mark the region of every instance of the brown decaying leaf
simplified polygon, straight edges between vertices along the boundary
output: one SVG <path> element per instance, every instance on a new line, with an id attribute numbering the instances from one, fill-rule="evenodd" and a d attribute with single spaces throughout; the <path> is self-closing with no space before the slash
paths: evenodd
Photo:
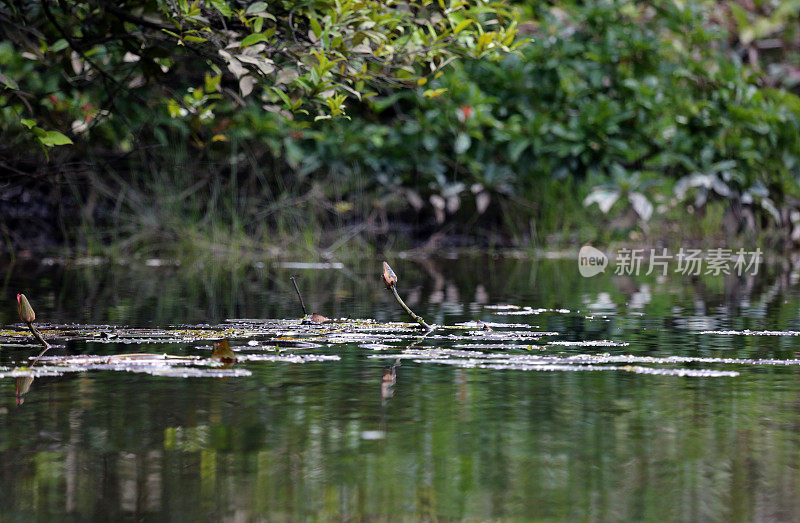
<path id="1" fill-rule="evenodd" d="M 226 363 L 231 362 L 235 362 L 236 358 L 230 346 L 227 338 L 222 341 L 214 343 L 211 358 Z"/>
<path id="2" fill-rule="evenodd" d="M 302 323 L 305 324 L 322 324 L 331 321 L 330 319 L 322 315 L 315 313 L 313 313 L 303 318 Z"/>

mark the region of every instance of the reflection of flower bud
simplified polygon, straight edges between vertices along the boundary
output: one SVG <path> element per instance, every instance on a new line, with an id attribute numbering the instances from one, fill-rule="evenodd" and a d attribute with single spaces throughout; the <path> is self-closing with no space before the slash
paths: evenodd
<path id="1" fill-rule="evenodd" d="M 17 294 L 18 310 L 21 320 L 27 323 L 32 323 L 35 319 L 35 314 L 29 302 L 24 294 Z"/>
<path id="2" fill-rule="evenodd" d="M 390 288 L 397 283 L 397 277 L 387 262 L 383 261 L 383 272 L 382 277 L 385 284 L 388 288 Z"/>

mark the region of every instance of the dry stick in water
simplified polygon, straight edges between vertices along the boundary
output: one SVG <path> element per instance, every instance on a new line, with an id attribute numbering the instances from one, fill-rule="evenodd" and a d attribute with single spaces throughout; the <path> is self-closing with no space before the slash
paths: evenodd
<path id="1" fill-rule="evenodd" d="M 302 297 L 298 286 L 296 282 L 296 276 L 292 275 L 294 276 L 290 276 L 297 294 L 300 301 L 301 306 L 305 315 L 302 322 L 304 324 L 320 324 L 325 323 L 330 321 L 330 319 L 317 313 L 308 314 Z"/>
<path id="2" fill-rule="evenodd" d="M 433 330 L 433 327 L 426 323 L 424 319 L 413 312 L 404 302 L 399 295 L 396 289 L 397 277 L 387 262 L 383 261 L 383 272 L 382 277 L 387 289 L 391 290 L 396 300 L 409 316 L 417 322 L 422 327 L 429 331 Z"/>
<path id="3" fill-rule="evenodd" d="M 299 299 L 304 315 L 308 315 L 307 311 L 298 286 L 296 282 L 296 276 L 292 275 L 290 278 L 293 284 Z"/>
<path id="4" fill-rule="evenodd" d="M 18 294 L 17 296 L 19 317 L 24 322 L 25 322 L 35 338 L 44 348 L 36 358 L 32 364 L 33 366 L 43 356 L 45 352 L 51 348 L 50 344 L 46 341 L 43 338 L 33 324 L 35 320 L 35 313 L 28 300 L 24 294 Z"/>

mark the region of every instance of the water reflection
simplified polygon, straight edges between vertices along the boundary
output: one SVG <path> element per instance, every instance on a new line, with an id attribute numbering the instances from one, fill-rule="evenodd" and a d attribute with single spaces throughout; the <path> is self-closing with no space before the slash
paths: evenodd
<path id="1" fill-rule="evenodd" d="M 800 382 L 797 368 L 759 366 L 733 378 L 710 379 L 639 375 L 624 372 L 536 373 L 463 368 L 369 358 L 379 352 L 352 344 L 332 349 L 342 360 L 293 365 L 277 362 L 253 366 L 253 376 L 233 379 L 183 379 L 105 372 L 38 379 L 33 388 L 27 378 L 0 380 L 4 405 L 0 406 L 0 513 L 4 519 L 311 519 L 668 519 L 794 520 L 800 518 L 800 500 L 795 494 L 800 481 Z M 752 278 L 643 279 L 580 278 L 572 261 L 479 259 L 400 261 L 395 267 L 408 283 L 408 303 L 437 323 L 513 321 L 560 333 L 560 341 L 611 340 L 627 346 L 551 345 L 545 353 L 566 356 L 585 352 L 658 356 L 788 358 L 797 353 L 797 339 L 783 336 L 728 336 L 700 333 L 706 329 L 799 330 L 796 261 Z M 286 269 L 269 266 L 192 272 L 185 264 L 180 268 L 14 268 L 3 284 L 10 310 L 0 309 L 0 325 L 16 322 L 13 295 L 23 289 L 37 298 L 37 313 L 54 321 L 152 325 L 220 321 L 230 317 L 297 317 L 297 300 Z M 304 273 L 303 290 L 314 310 L 333 311 L 331 315 L 396 320 L 403 316 L 374 275 L 379 263 L 364 260 L 346 264 L 353 278 L 336 269 Z M 529 315 L 503 316 L 485 304 L 531 306 Z M 441 343 L 429 337 L 412 341 L 418 350 Z M 5 349 L 0 354 L 3 365 L 24 358 Z M 162 344 L 154 350 L 182 352 L 183 348 Z M 86 345 L 72 344 L 69 351 L 88 352 Z"/>
<path id="2" fill-rule="evenodd" d="M 397 379 L 397 367 L 401 365 L 401 360 L 397 359 L 393 365 L 384 369 L 381 384 L 381 397 L 383 401 L 382 403 L 385 407 L 386 400 L 394 396 L 394 392 L 393 388 Z"/>
<path id="3" fill-rule="evenodd" d="M 18 407 L 24 403 L 24 397 L 29 391 L 34 380 L 34 377 L 21 377 L 16 379 L 15 402 Z"/>

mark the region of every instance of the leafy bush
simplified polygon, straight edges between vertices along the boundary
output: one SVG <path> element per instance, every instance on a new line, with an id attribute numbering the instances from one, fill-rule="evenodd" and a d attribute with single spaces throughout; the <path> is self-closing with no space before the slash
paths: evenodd
<path id="1" fill-rule="evenodd" d="M 103 163 L 103 169 L 122 168 L 113 179 L 129 194 L 146 189 L 156 199 L 168 179 L 177 193 L 191 191 L 192 196 L 160 207 L 179 216 L 220 216 L 220 224 L 242 224 L 244 234 L 268 240 L 270 230 L 302 229 L 312 223 L 330 227 L 384 223 L 388 217 L 426 234 L 441 231 L 486 237 L 488 241 L 533 241 L 542 235 L 566 242 L 609 237 L 609 224 L 621 224 L 623 234 L 638 226 L 647 232 L 647 221 L 687 220 L 686 210 L 699 211 L 709 202 L 722 202 L 737 222 L 732 229 L 789 226 L 800 236 L 800 137 L 800 98 L 786 90 L 765 86 L 759 72 L 742 63 L 716 2 L 638 2 L 627 0 L 594 0 L 554 6 L 531 2 L 520 6 L 539 21 L 520 25 L 520 32 L 533 40 L 503 61 L 460 61 L 419 87 L 382 93 L 348 110 L 352 120 L 289 121 L 253 102 L 240 109 L 221 101 L 207 123 L 179 109 L 205 104 L 216 91 L 213 76 L 195 80 L 195 87 L 172 109 L 125 100 L 124 118 L 108 119 L 88 131 L 93 142 L 75 143 L 96 158 L 103 147 L 135 152 L 125 167 Z M 81 119 L 87 101 L 78 90 L 70 97 L 69 118 Z M 183 176 L 167 176 L 176 145 L 180 143 Z M 149 171 L 136 168 L 155 162 L 163 167 Z M 156 143 L 163 147 L 155 150 L 137 147 Z M 159 228 L 173 222 L 158 218 Z M 597 215 L 606 212 L 623 220 Z M 42 73 L 42 83 L 54 81 Z M 178 220 L 175 228 L 190 226 Z"/>
<path id="2" fill-rule="evenodd" d="M 800 100 L 786 91 L 759 87 L 759 77 L 721 50 L 724 32 L 707 19 L 708 13 L 694 3 L 682 8 L 671 2 L 657 2 L 655 6 L 630 1 L 594 1 L 566 11 L 552 8 L 534 29 L 533 40 L 519 54 L 497 63 L 469 62 L 442 76 L 434 85 L 445 93 L 430 100 L 417 93 L 400 94 L 372 102 L 372 114 L 315 135 L 313 154 L 320 158 L 336 158 L 336 165 L 360 165 L 377 174 L 375 184 L 417 192 L 439 216 L 459 207 L 455 197 L 474 197 L 478 210 L 486 208 L 477 195 L 528 204 L 527 212 L 537 218 L 563 216 L 564 202 L 552 200 L 554 184 L 579 185 L 582 193 L 594 186 L 610 194 L 630 194 L 641 219 L 662 214 L 683 202 L 673 196 L 696 197 L 702 176 L 714 177 L 720 192 L 705 192 L 749 205 L 765 188 L 774 206 L 783 206 L 789 197 L 798 197 Z M 768 204 L 759 208 L 767 217 L 775 217 Z M 560 224 L 551 222 L 547 228 L 556 230 Z M 597 194 L 586 201 L 600 201 Z"/>

